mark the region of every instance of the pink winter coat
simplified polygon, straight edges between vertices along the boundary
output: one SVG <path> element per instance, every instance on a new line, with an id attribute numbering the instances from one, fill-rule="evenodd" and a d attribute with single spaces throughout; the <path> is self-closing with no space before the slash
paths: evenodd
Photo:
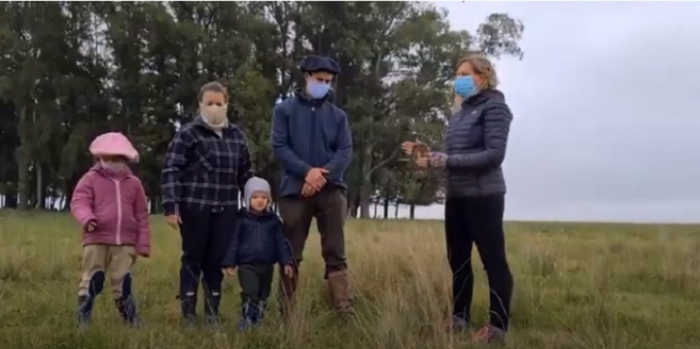
<path id="1" fill-rule="evenodd" d="M 140 180 L 126 168 L 117 175 L 97 164 L 87 172 L 79 181 L 74 191 L 71 202 L 71 211 L 73 215 L 83 228 L 82 238 L 84 245 L 97 244 L 120 245 L 134 245 L 139 255 L 150 255 L 150 233 L 147 202 L 144 189 Z M 92 220 L 96 221 L 96 227 L 91 233 L 84 228 Z"/>

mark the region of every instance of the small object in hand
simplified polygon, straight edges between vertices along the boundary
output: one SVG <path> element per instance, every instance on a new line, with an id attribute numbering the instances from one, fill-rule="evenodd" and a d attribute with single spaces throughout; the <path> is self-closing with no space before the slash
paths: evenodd
<path id="1" fill-rule="evenodd" d="M 430 148 L 425 144 L 424 143 L 416 142 L 417 143 L 413 143 L 413 148 L 412 152 L 414 159 L 414 161 L 421 158 L 427 158 L 429 155 Z"/>

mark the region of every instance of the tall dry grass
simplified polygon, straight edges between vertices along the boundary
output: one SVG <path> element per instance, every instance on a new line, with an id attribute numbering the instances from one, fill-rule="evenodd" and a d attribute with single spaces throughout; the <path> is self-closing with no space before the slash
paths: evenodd
<path id="1" fill-rule="evenodd" d="M 234 330 L 238 316 L 239 290 L 235 280 L 226 280 L 222 310 L 225 322 L 219 330 L 204 328 L 186 331 L 178 325 L 179 306 L 175 298 L 179 258 L 179 235 L 165 226 L 161 217 L 153 217 L 154 238 L 152 259 L 138 261 L 135 270 L 135 290 L 144 328 L 129 329 L 122 326 L 107 292 L 99 298 L 92 327 L 87 331 L 78 331 L 74 316 L 81 250 L 78 230 L 69 216 L 61 214 L 17 214 L 0 212 L 0 348 L 94 349 L 203 348 L 349 348 L 399 349 L 404 348 L 470 348 L 467 335 L 445 333 L 439 325 L 449 314 L 450 282 L 442 230 L 440 222 L 392 221 L 349 221 L 347 228 L 347 249 L 356 291 L 357 320 L 349 324 L 338 321 L 329 308 L 323 276 L 318 233 L 312 232 L 305 251 L 298 311 L 290 323 L 283 323 L 275 312 L 274 295 L 268 317 L 260 328 L 242 335 Z M 535 223 L 508 223 L 508 252 L 516 283 L 508 348 L 653 349 L 700 348 L 700 226 L 676 226 Z M 478 268 L 473 314 L 476 320 L 487 320 L 487 294 L 485 274 Z M 478 253 L 474 251 L 474 265 L 479 268 Z"/>

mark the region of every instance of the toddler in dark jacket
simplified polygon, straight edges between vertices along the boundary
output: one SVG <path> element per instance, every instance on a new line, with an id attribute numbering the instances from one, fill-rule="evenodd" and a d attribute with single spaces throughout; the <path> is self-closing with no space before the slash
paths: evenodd
<path id="1" fill-rule="evenodd" d="M 229 276 L 233 276 L 238 268 L 238 277 L 242 291 L 242 316 L 239 326 L 239 330 L 245 330 L 261 321 L 264 315 L 266 301 L 270 295 L 275 263 L 284 266 L 284 275 L 290 278 L 293 274 L 293 260 L 291 247 L 284 236 L 282 222 L 278 216 L 269 209 L 271 200 L 270 187 L 266 180 L 253 176 L 246 184 L 244 190 L 244 196 L 247 207 L 241 208 L 238 213 L 235 230 L 225 258 L 222 264 L 223 272 Z"/>

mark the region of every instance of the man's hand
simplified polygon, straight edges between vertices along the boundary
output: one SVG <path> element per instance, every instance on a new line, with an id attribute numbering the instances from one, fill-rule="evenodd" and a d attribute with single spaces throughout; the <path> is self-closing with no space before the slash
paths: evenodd
<path id="1" fill-rule="evenodd" d="M 313 187 L 316 191 L 320 191 L 323 186 L 325 185 L 327 180 L 323 175 L 328 174 L 328 170 L 323 168 L 312 168 L 307 174 L 305 180 L 306 183 Z"/>
<path id="2" fill-rule="evenodd" d="M 85 230 L 88 232 L 93 232 L 95 229 L 97 225 L 97 223 L 95 219 L 88 221 L 85 226 Z"/>
<path id="3" fill-rule="evenodd" d="M 314 195 L 319 191 L 313 188 L 310 184 L 306 183 L 303 186 L 301 194 L 302 197 L 305 198 L 310 197 Z"/>
<path id="4" fill-rule="evenodd" d="M 222 268 L 222 272 L 224 275 L 225 276 L 234 276 L 235 274 L 235 267 L 228 267 L 226 268 Z"/>
<path id="5" fill-rule="evenodd" d="M 284 267 L 284 273 L 286 277 L 291 278 L 294 276 L 294 271 L 292 267 L 293 266 L 287 265 L 285 266 Z"/>
<path id="6" fill-rule="evenodd" d="M 179 215 L 168 215 L 166 218 L 167 224 L 173 229 L 177 230 L 182 222 L 182 221 Z"/>

